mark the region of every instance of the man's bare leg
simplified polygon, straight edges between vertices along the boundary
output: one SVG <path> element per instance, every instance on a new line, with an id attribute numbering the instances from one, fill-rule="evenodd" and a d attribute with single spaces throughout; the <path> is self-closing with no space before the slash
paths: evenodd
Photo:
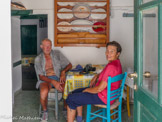
<path id="1" fill-rule="evenodd" d="M 68 105 L 67 108 L 67 122 L 74 122 L 76 111 L 77 110 L 70 109 Z"/>
<path id="2" fill-rule="evenodd" d="M 44 112 L 45 111 L 47 110 L 47 98 L 49 90 L 49 86 L 48 83 L 41 83 L 40 86 L 40 101 Z"/>

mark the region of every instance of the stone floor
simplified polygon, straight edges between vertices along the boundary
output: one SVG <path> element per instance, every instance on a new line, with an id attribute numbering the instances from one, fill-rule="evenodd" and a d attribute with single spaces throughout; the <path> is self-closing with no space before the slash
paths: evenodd
<path id="1" fill-rule="evenodd" d="M 39 91 L 22 91 L 16 95 L 15 98 L 13 110 L 13 122 L 40 122 L 39 111 Z M 54 116 L 54 111 L 50 110 L 49 111 L 49 118 L 48 122 L 66 122 L 66 120 L 64 116 L 62 114 L 63 105 L 63 101 L 60 101 L 59 106 L 59 118 L 57 121 Z M 131 105 L 131 117 L 128 117 L 127 112 L 125 105 L 123 107 L 124 110 L 122 112 L 122 122 L 133 122 L 133 105 Z M 86 120 L 86 105 L 84 108 L 83 115 L 83 119 Z M 97 119 L 92 122 L 101 122 L 101 120 Z"/>

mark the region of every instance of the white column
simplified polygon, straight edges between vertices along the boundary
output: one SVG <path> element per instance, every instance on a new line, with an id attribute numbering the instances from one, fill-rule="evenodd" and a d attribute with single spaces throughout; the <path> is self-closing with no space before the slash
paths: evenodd
<path id="1" fill-rule="evenodd" d="M 3 0 L 2 2 L 1 0 L 0 15 L 0 122 L 12 122 L 12 83 L 11 66 L 11 19 L 10 0 Z"/>

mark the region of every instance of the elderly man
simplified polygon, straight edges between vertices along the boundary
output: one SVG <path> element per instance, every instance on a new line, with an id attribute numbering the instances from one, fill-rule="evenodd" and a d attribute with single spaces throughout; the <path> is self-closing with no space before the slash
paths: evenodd
<path id="1" fill-rule="evenodd" d="M 60 52 L 56 50 L 52 50 L 52 44 L 50 40 L 48 39 L 44 39 L 41 44 L 40 46 L 43 51 L 42 53 L 35 58 L 35 67 L 38 77 L 37 88 L 40 88 L 40 102 L 42 106 L 43 109 L 42 116 L 41 120 L 46 121 L 48 120 L 47 103 L 47 99 L 48 93 L 51 87 L 53 86 L 59 91 L 63 91 L 63 89 L 62 85 L 65 81 L 66 75 L 65 77 L 66 72 L 72 68 L 72 66 L 71 64 L 65 56 Z"/>

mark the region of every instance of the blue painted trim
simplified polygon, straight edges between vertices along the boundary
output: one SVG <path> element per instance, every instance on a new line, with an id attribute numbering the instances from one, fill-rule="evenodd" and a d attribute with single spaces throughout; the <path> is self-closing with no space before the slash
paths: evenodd
<path id="1" fill-rule="evenodd" d="M 134 17 L 134 14 L 132 13 L 123 13 L 123 17 Z"/>
<path id="2" fill-rule="evenodd" d="M 33 10 L 11 10 L 11 16 L 21 16 L 33 14 Z"/>
<path id="3" fill-rule="evenodd" d="M 13 63 L 13 68 L 22 64 L 21 61 L 21 60 L 18 61 Z"/>
<path id="4" fill-rule="evenodd" d="M 132 13 L 123 13 L 123 17 L 134 17 L 134 14 Z M 156 17 L 156 14 L 143 14 L 144 17 Z"/>

